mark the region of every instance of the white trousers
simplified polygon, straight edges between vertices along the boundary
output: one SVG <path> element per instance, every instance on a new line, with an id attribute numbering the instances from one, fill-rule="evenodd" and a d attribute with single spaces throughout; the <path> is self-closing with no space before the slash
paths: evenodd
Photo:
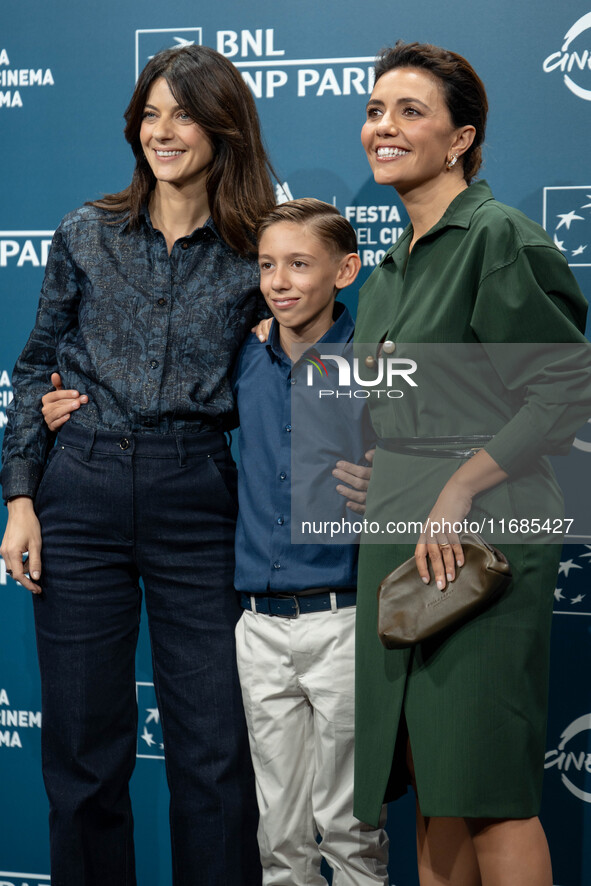
<path id="1" fill-rule="evenodd" d="M 258 836 L 263 872 L 263 886 L 325 886 L 326 881 L 320 872 L 322 856 L 333 870 L 333 886 L 367 886 L 388 883 L 387 868 L 388 838 L 383 828 L 372 828 L 353 817 L 354 685 L 355 606 L 329 612 L 309 613 L 294 619 L 244 612 L 236 628 L 238 666 L 256 782 L 260 819 Z"/>

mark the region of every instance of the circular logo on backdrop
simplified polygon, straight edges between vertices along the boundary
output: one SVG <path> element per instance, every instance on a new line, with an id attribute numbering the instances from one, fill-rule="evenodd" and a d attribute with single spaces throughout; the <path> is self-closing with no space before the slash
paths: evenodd
<path id="1" fill-rule="evenodd" d="M 563 80 L 567 88 L 576 96 L 591 102 L 591 11 L 577 20 L 567 32 L 564 37 L 561 49 L 550 54 L 543 62 L 543 70 L 547 73 L 558 71 L 563 72 Z"/>
<path id="2" fill-rule="evenodd" d="M 545 769 L 556 768 L 560 773 L 562 782 L 569 792 L 583 802 L 591 803 L 591 713 L 582 716 L 573 721 L 562 733 L 557 748 L 546 752 L 545 759 Z"/>

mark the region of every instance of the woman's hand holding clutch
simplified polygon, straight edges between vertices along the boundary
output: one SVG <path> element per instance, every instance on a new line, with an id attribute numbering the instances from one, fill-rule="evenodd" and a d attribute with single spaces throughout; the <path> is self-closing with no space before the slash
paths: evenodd
<path id="1" fill-rule="evenodd" d="M 438 588 L 443 589 L 448 581 L 454 581 L 456 574 L 456 568 L 463 565 L 463 553 L 458 531 L 454 531 L 454 525 L 457 530 L 470 511 L 472 504 L 472 496 L 462 484 L 458 483 L 454 474 L 443 488 L 436 502 L 423 525 L 423 529 L 415 549 L 415 559 L 419 573 L 426 584 L 430 582 L 429 560 Z"/>
<path id="2" fill-rule="evenodd" d="M 425 522 L 415 550 L 415 558 L 419 573 L 426 584 L 430 582 L 429 560 L 438 588 L 443 589 L 448 581 L 454 581 L 456 574 L 456 568 L 462 566 L 464 561 L 458 530 L 471 510 L 473 498 L 479 493 L 494 486 L 507 479 L 508 475 L 485 450 L 481 449 L 455 472 L 443 488 Z"/>

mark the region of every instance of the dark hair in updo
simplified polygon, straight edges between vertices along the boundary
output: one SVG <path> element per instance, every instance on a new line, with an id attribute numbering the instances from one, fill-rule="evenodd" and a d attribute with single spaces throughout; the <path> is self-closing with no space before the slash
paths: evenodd
<path id="1" fill-rule="evenodd" d="M 462 163 L 465 181 L 469 184 L 477 173 L 482 163 L 482 145 L 484 141 L 488 108 L 488 103 L 484 85 L 468 61 L 459 54 L 430 44 L 397 42 L 393 47 L 383 49 L 377 57 L 375 67 L 375 80 L 394 68 L 418 68 L 426 71 L 438 79 L 442 86 L 446 103 L 454 127 L 473 125 L 476 131 L 473 143 L 459 159 Z"/>

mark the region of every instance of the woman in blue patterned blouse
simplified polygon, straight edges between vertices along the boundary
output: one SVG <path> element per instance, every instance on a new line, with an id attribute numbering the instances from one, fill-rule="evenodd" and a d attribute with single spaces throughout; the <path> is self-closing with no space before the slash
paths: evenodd
<path id="1" fill-rule="evenodd" d="M 233 630 L 239 611 L 232 585 L 236 474 L 224 433 L 237 423 L 227 373 L 242 341 L 261 310 L 253 237 L 256 218 L 275 203 L 254 102 L 238 71 L 222 56 L 208 48 L 194 45 L 158 53 L 142 71 L 125 116 L 125 134 L 137 160 L 130 187 L 67 214 L 55 233 L 35 326 L 14 370 L 14 398 L 4 439 L 2 484 L 10 515 L 1 551 L 10 574 L 33 593 L 43 701 L 43 769 L 50 805 L 52 883 L 56 886 L 132 886 L 135 882 L 132 815 L 128 787 L 136 756 L 137 726 L 134 663 L 143 580 L 170 791 L 174 886 L 260 883 L 254 791 L 234 655 Z M 60 430 L 56 446 L 38 406 L 55 371 L 67 388 L 85 392 L 84 404 Z M 70 389 L 63 392 L 63 423 L 72 408 Z"/>

